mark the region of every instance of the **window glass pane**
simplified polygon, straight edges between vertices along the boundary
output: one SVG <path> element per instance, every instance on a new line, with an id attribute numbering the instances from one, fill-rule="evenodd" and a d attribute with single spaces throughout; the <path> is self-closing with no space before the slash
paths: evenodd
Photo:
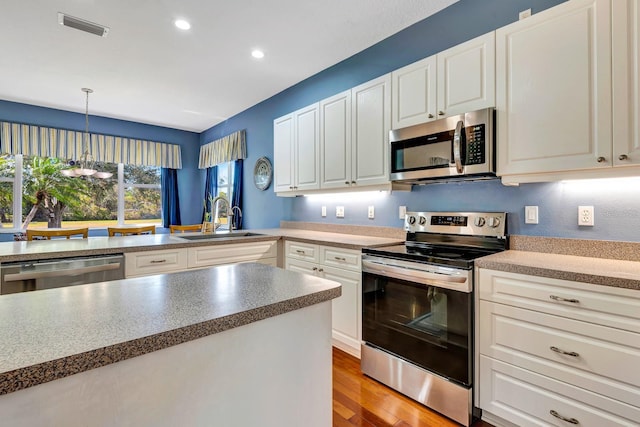
<path id="1" fill-rule="evenodd" d="M 223 187 L 228 185 L 228 178 L 229 170 L 228 163 L 225 163 L 217 165 L 217 169 L 218 187 Z"/>
<path id="2" fill-rule="evenodd" d="M 3 228 L 13 228 L 13 182 L 0 181 L 0 223 Z"/>
<path id="3" fill-rule="evenodd" d="M 0 177 L 15 177 L 15 160 L 13 156 L 8 155 L 0 156 Z"/>
<path id="4" fill-rule="evenodd" d="M 129 224 L 136 223 L 143 223 L 147 224 L 156 223 L 161 223 L 161 193 L 159 188 L 132 188 L 130 187 L 125 189 L 125 198 L 124 202 L 125 212 L 125 223 Z"/>
<path id="5" fill-rule="evenodd" d="M 128 184 L 153 184 L 160 185 L 160 180 L 161 168 L 153 166 L 142 166 L 130 165 L 124 164 L 124 182 Z"/>

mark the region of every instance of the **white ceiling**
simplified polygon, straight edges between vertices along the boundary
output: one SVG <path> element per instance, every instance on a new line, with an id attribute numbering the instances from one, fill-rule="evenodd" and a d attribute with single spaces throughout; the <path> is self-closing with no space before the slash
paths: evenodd
<path id="1" fill-rule="evenodd" d="M 86 86 L 95 90 L 88 100 L 90 114 L 200 132 L 356 53 L 450 5 L 458 0 L 80 0 L 3 0 L 0 16 L 0 99 L 84 113 L 85 94 L 79 89 Z M 109 27 L 109 35 L 104 38 L 59 25 L 57 19 L 58 11 Z M 192 29 L 187 32 L 179 30 L 172 23 L 177 17 L 191 21 Z M 250 51 L 259 47 L 267 54 L 263 60 L 252 59 Z"/>

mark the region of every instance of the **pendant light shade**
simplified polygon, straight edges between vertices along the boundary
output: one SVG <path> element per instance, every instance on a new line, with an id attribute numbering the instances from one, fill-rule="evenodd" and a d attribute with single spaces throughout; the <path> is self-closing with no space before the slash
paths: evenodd
<path id="1" fill-rule="evenodd" d="M 82 88 L 81 90 L 86 93 L 85 116 L 85 131 L 83 137 L 83 152 L 78 162 L 75 163 L 79 166 L 71 169 L 65 169 L 60 172 L 65 176 L 70 177 L 84 177 L 92 176 L 96 178 L 103 179 L 110 178 L 113 174 L 109 172 L 98 172 L 94 167 L 95 161 L 91 155 L 89 150 L 90 144 L 89 121 L 88 109 L 89 95 L 93 90 L 89 88 Z"/>

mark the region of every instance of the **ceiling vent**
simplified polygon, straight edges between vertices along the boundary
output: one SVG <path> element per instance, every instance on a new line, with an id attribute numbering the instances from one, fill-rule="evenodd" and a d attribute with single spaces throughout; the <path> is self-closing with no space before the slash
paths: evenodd
<path id="1" fill-rule="evenodd" d="M 58 23 L 61 25 L 79 30 L 96 35 L 103 37 L 106 37 L 109 31 L 109 28 L 83 19 L 58 12 Z"/>

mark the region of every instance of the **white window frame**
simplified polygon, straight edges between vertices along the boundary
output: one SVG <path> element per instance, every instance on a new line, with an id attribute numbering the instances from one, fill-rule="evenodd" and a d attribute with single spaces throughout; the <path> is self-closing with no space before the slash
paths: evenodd
<path id="1" fill-rule="evenodd" d="M 124 164 L 119 162 L 118 167 L 118 182 L 117 186 L 118 190 L 118 211 L 117 216 L 118 226 L 125 226 L 125 196 L 124 198 L 125 189 L 132 188 L 137 188 L 156 189 L 161 190 L 161 184 L 146 184 L 124 183 Z"/>

